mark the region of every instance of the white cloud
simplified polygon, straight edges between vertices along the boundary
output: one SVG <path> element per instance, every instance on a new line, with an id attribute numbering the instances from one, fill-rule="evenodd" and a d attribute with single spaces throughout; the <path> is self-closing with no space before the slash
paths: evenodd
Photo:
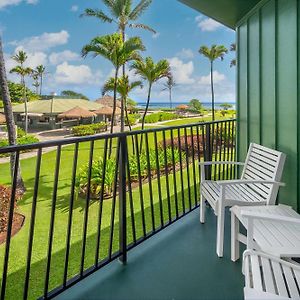
<path id="1" fill-rule="evenodd" d="M 73 5 L 70 10 L 73 12 L 77 12 L 79 9 L 78 5 Z"/>
<path id="2" fill-rule="evenodd" d="M 69 50 L 64 50 L 66 51 L 58 52 L 54 52 L 49 55 L 49 60 L 51 64 L 56 65 L 57 65 L 64 62 L 72 61 L 76 61 L 80 59 L 80 57 L 78 53 L 73 52 Z"/>
<path id="3" fill-rule="evenodd" d="M 27 1 L 19 0 L 0 0 L 0 9 L 2 9 L 6 7 L 15 5 L 15 6 L 20 4 L 20 3 L 24 2 L 28 4 L 37 4 L 38 2 L 38 0 L 25 0 Z"/>
<path id="4" fill-rule="evenodd" d="M 63 63 L 59 65 L 56 67 L 56 71 L 54 75 L 54 79 L 57 84 L 68 84 L 72 85 L 81 84 L 94 84 L 99 83 L 99 80 L 102 76 L 100 72 L 98 72 L 94 74 L 89 66 L 85 65 L 77 65 L 79 66 L 67 64 L 69 63 L 67 62 L 63 62 Z"/>
<path id="5" fill-rule="evenodd" d="M 213 71 L 213 76 L 214 84 L 217 84 L 225 80 L 226 78 L 226 76 L 224 74 L 220 73 L 217 71 Z M 199 84 L 206 85 L 210 85 L 211 83 L 211 73 L 206 76 L 201 76 L 198 82 Z"/>
<path id="6" fill-rule="evenodd" d="M 48 50 L 53 47 L 66 44 L 68 42 L 69 36 L 70 36 L 68 32 L 64 30 L 61 30 L 63 31 L 52 33 L 48 33 L 46 32 L 38 36 L 36 36 L 25 38 L 23 40 L 11 42 L 10 44 L 16 46 L 21 47 L 25 50 L 31 52 Z"/>
<path id="7" fill-rule="evenodd" d="M 191 84 L 195 82 L 195 81 L 192 77 L 192 76 L 194 69 L 194 65 L 192 61 L 185 63 L 177 57 L 175 57 L 168 59 L 169 62 L 171 67 L 172 73 L 176 82 L 179 84 Z"/>
<path id="8" fill-rule="evenodd" d="M 183 48 L 181 51 L 176 54 L 176 56 L 177 56 L 183 59 L 190 59 L 194 58 L 194 54 L 192 50 L 190 49 Z"/>
<path id="9" fill-rule="evenodd" d="M 161 33 L 157 32 L 152 34 L 152 38 L 155 39 L 159 38 L 160 34 Z"/>
<path id="10" fill-rule="evenodd" d="M 196 22 L 198 27 L 203 31 L 206 32 L 210 32 L 215 31 L 220 28 L 224 27 L 225 28 L 222 24 L 217 22 L 214 20 L 213 19 L 200 16 L 197 16 L 195 19 Z"/>

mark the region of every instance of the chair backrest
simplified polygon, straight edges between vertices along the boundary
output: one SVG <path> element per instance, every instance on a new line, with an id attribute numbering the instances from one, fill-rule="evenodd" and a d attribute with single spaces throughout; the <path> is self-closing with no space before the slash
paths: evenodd
<path id="1" fill-rule="evenodd" d="M 280 181 L 281 179 L 286 156 L 284 153 L 274 150 L 251 142 L 246 159 L 241 179 L 256 180 L 265 180 Z M 275 203 L 278 192 L 278 187 L 273 185 L 267 184 L 258 184 L 256 185 L 253 184 L 249 185 L 254 191 L 260 195 L 264 201 L 271 205 Z"/>

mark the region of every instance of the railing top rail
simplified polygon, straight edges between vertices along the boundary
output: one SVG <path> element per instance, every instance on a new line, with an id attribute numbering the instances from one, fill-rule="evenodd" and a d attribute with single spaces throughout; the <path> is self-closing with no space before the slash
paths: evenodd
<path id="1" fill-rule="evenodd" d="M 113 138 L 124 137 L 146 133 L 151 133 L 164 131 L 169 130 L 182 129 L 191 127 L 202 126 L 212 124 L 223 123 L 231 121 L 236 121 L 236 119 L 228 119 L 224 120 L 220 120 L 207 122 L 201 122 L 189 124 L 179 125 L 164 127 L 153 128 L 142 130 L 128 131 L 121 133 L 120 132 L 111 134 L 100 134 L 89 136 L 79 137 L 75 137 L 58 140 L 54 140 L 35 143 L 31 144 L 21 145 L 14 145 L 0 148 L 0 154 L 18 152 L 16 151 L 35 150 L 59 146 L 63 146 L 70 145 L 78 143 L 109 139 L 109 138 Z"/>

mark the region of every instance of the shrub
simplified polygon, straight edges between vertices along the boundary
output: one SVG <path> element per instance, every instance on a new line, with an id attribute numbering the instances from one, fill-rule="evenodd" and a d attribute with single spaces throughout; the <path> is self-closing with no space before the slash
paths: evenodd
<path id="1" fill-rule="evenodd" d="M 93 135 L 99 133 L 100 133 L 106 130 L 106 124 L 105 122 L 101 122 L 99 123 L 84 125 L 74 126 L 72 129 L 72 134 L 75 136 L 84 136 Z"/>
<path id="2" fill-rule="evenodd" d="M 91 176 L 91 182 L 90 186 L 91 198 L 99 199 L 101 191 L 102 182 L 104 176 L 104 196 L 109 197 L 112 195 L 115 175 L 116 169 L 116 164 L 115 159 L 107 159 L 106 162 L 105 176 L 102 175 L 103 169 L 103 158 L 101 158 L 97 161 L 93 161 L 92 165 Z M 86 164 L 80 171 L 76 179 L 76 185 L 79 190 L 79 193 L 84 195 L 87 191 L 88 183 L 89 168 L 89 164 Z"/>
<path id="3" fill-rule="evenodd" d="M 141 117 L 140 116 L 139 114 L 128 114 L 128 121 L 126 117 L 125 119 L 125 124 L 126 126 L 131 125 L 131 126 L 136 124 L 137 120 Z M 129 120 L 129 125 L 128 123 Z"/>
<path id="4" fill-rule="evenodd" d="M 146 116 L 145 119 L 145 123 L 155 123 L 157 122 L 171 120 L 180 118 L 180 116 L 174 113 L 168 112 L 157 112 L 159 113 L 154 113 Z"/>

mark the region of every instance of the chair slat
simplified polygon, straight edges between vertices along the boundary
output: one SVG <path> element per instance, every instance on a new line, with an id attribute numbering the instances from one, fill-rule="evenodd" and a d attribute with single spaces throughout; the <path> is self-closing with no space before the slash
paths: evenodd
<path id="1" fill-rule="evenodd" d="M 264 278 L 266 292 L 275 293 L 275 287 L 274 283 L 273 278 L 271 267 L 269 259 L 265 258 L 266 257 L 261 257 L 262 266 L 262 270 Z"/>
<path id="2" fill-rule="evenodd" d="M 262 281 L 260 269 L 258 257 L 257 255 L 252 255 L 251 258 L 251 267 L 252 271 L 253 287 L 258 290 L 263 290 L 262 285 Z"/>
<path id="3" fill-rule="evenodd" d="M 280 296 L 288 297 L 287 289 L 285 283 L 282 272 L 281 267 L 279 263 L 275 261 L 271 261 L 272 269 L 273 267 L 273 272 L 277 288 L 278 292 Z"/>
<path id="4" fill-rule="evenodd" d="M 296 299 L 294 298 L 299 298 L 299 294 L 295 281 L 293 273 L 291 268 L 284 265 L 282 265 L 283 270 L 284 274 L 287 284 L 289 292 L 291 298 Z"/>

